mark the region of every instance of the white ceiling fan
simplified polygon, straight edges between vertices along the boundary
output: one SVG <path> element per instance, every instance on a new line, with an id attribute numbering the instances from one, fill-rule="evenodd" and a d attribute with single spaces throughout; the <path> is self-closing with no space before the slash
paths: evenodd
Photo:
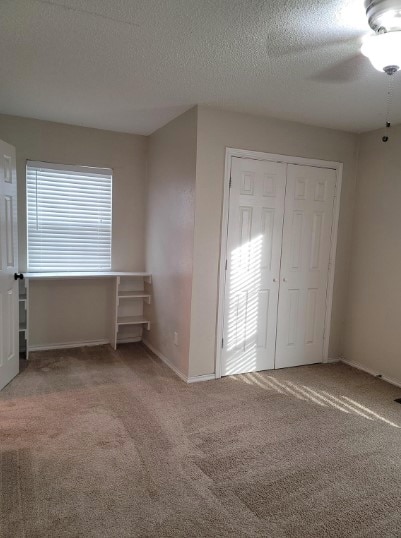
<path id="1" fill-rule="evenodd" d="M 336 6 L 337 12 L 331 14 L 336 17 L 336 22 L 331 29 L 326 27 L 326 35 L 318 35 L 314 24 L 319 28 L 319 21 L 315 19 L 307 26 L 309 33 L 306 37 L 302 34 L 297 42 L 281 45 L 283 56 L 301 54 L 320 53 L 323 49 L 332 50 L 332 61 L 324 68 L 312 74 L 311 78 L 319 82 L 326 82 L 339 84 L 353 82 L 367 75 L 369 71 L 368 58 L 376 69 L 382 72 L 390 65 L 401 67 L 401 0 L 331 0 L 325 4 L 331 3 Z M 322 9 L 319 16 L 325 15 Z M 307 39 L 312 34 L 312 40 Z"/>
<path id="2" fill-rule="evenodd" d="M 369 26 L 377 32 L 383 29 L 386 31 L 396 31 L 401 29 L 401 2 L 398 0 L 365 0 L 366 16 L 367 14 Z"/>
<path id="3" fill-rule="evenodd" d="M 392 90 L 392 81 L 393 75 L 399 71 L 401 67 L 401 0 L 365 0 L 365 6 L 369 24 L 376 34 L 367 37 L 362 44 L 361 51 L 364 56 L 368 57 L 373 67 L 379 71 L 385 72 L 389 77 L 388 91 L 387 95 L 386 132 L 382 137 L 382 142 L 387 142 L 389 139 L 387 132 L 391 125 L 389 117 L 390 113 Z"/>
<path id="4" fill-rule="evenodd" d="M 375 31 L 375 34 L 366 38 L 361 48 L 361 52 L 369 59 L 374 67 L 379 71 L 383 71 L 389 75 L 392 75 L 400 69 L 401 65 L 401 0 L 365 0 L 366 13 L 370 27 Z"/>
<path id="5" fill-rule="evenodd" d="M 361 75 L 366 75 L 366 63 L 363 56 L 369 59 L 373 67 L 379 71 L 388 75 L 387 109 L 386 118 L 386 132 L 382 139 L 384 143 L 388 141 L 388 129 L 390 125 L 389 118 L 391 103 L 393 75 L 401 70 L 401 0 L 364 0 L 364 7 L 369 26 L 374 32 L 362 37 L 362 47 L 360 43 L 361 35 L 357 36 L 357 43 L 354 36 L 347 41 L 351 44 L 354 51 L 352 55 L 336 64 L 332 65 L 314 76 L 315 80 L 334 83 L 349 82 L 356 79 Z M 335 46 L 346 42 L 342 39 L 331 42 Z"/>

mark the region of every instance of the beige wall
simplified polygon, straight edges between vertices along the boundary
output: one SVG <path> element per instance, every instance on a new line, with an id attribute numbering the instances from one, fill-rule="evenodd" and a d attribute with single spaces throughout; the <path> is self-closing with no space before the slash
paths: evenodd
<path id="1" fill-rule="evenodd" d="M 189 376 L 209 374 L 215 372 L 215 357 L 219 265 L 225 148 L 229 147 L 342 162 L 344 166 L 338 241 L 329 355 L 334 358 L 342 354 L 344 322 L 350 248 L 356 169 L 356 135 L 289 122 L 267 119 L 244 114 L 198 107 L 198 149 L 197 153 L 194 264 L 192 302 L 190 355 Z"/>
<path id="2" fill-rule="evenodd" d="M 113 238 L 112 262 L 114 270 L 144 270 L 144 239 L 147 141 L 146 137 L 67 125 L 4 115 L 0 115 L 0 138 L 16 147 L 17 160 L 19 217 L 19 268 L 26 271 L 26 257 L 25 164 L 27 159 L 57 163 L 84 165 L 113 168 Z M 102 281 L 94 281 L 89 288 L 82 287 L 82 283 L 54 283 L 47 285 L 32 283 L 32 292 L 35 297 L 35 317 L 32 321 L 32 345 L 40 345 L 108 339 L 110 331 L 106 326 L 110 315 L 103 307 L 110 295 L 109 286 Z M 85 326 L 89 318 L 89 329 Z"/>
<path id="3" fill-rule="evenodd" d="M 148 337 L 149 342 L 185 375 L 193 376 L 214 373 L 215 359 L 218 283 L 225 148 L 230 147 L 343 162 L 344 170 L 330 345 L 330 357 L 342 356 L 344 325 L 356 168 L 356 136 L 341 132 L 202 107 L 197 107 L 180 116 L 149 137 L 130 135 L 0 115 L 0 138 L 16 146 L 19 183 L 20 269 L 26 269 L 25 218 L 25 159 L 108 167 L 113 168 L 113 270 L 141 270 L 145 268 L 153 273 L 152 328 Z M 32 328 L 32 344 L 37 346 L 51 344 L 108 339 L 111 289 L 105 281 L 93 281 L 89 286 L 82 282 L 31 284 L 35 306 Z M 149 148 L 148 193 L 146 192 L 147 158 Z M 175 330 L 179 337 L 178 347 L 173 342 Z M 348 339 L 348 349 L 355 345 Z M 354 274 L 359 268 L 354 264 Z"/>
<path id="4" fill-rule="evenodd" d="M 153 275 L 153 296 L 151 308 L 151 332 L 144 337 L 156 350 L 167 358 L 182 374 L 187 375 L 188 367 L 193 259 L 194 213 L 196 167 L 197 119 L 197 109 L 193 108 L 154 133 L 150 136 L 149 151 L 149 160 L 146 250 L 146 269 Z M 178 333 L 179 340 L 178 346 L 174 345 L 174 332 Z"/>
<path id="5" fill-rule="evenodd" d="M 386 143 L 381 142 L 382 132 L 376 131 L 360 135 L 360 150 L 352 252 L 344 354 L 346 359 L 401 383 L 401 151 L 401 126 L 391 127 L 390 141 Z"/>
<path id="6" fill-rule="evenodd" d="M 30 282 L 30 346 L 34 347 L 39 346 L 56 345 L 61 347 L 65 344 L 78 342 L 97 343 L 110 341 L 113 288 L 111 279 L 87 279 L 83 280 L 69 280 L 62 282 L 54 280 Z"/>

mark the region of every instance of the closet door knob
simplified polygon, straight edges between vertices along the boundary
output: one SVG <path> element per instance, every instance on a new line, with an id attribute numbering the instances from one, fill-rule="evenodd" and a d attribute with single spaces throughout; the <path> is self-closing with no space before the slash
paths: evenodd
<path id="1" fill-rule="evenodd" d="M 277 282 L 277 278 L 273 278 L 273 282 Z"/>
<path id="2" fill-rule="evenodd" d="M 287 282 L 287 280 L 284 276 L 283 281 L 283 282 Z"/>
<path id="3" fill-rule="evenodd" d="M 14 273 L 14 280 L 22 279 L 21 280 L 25 277 L 24 276 L 22 273 Z"/>

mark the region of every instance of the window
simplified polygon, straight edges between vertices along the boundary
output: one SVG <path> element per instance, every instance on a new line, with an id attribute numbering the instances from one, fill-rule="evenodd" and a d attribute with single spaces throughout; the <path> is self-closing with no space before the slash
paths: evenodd
<path id="1" fill-rule="evenodd" d="M 106 271 L 111 269 L 112 198 L 112 170 L 78 166 L 70 166 L 28 161 L 26 173 L 27 197 L 27 234 L 28 270 L 34 272 L 81 271 Z"/>

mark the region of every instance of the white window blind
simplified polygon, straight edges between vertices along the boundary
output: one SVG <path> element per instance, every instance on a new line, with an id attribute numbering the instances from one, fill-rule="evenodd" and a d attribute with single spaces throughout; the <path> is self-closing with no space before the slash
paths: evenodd
<path id="1" fill-rule="evenodd" d="M 111 269 L 112 197 L 112 170 L 78 166 L 70 166 L 28 161 L 26 173 L 27 197 L 27 226 L 28 270 L 33 272 L 62 271 L 102 271 Z"/>

